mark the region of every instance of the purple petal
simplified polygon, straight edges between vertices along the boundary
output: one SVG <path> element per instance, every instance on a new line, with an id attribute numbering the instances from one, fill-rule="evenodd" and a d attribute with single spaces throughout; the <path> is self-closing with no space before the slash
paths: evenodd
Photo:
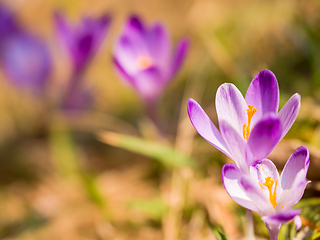
<path id="1" fill-rule="evenodd" d="M 160 66 L 163 71 L 168 71 L 168 63 L 170 62 L 171 54 L 171 43 L 170 36 L 167 30 L 162 24 L 158 23 L 157 23 L 148 31 L 147 40 L 148 45 L 151 56 L 157 64 L 158 65 Z"/>
<path id="2" fill-rule="evenodd" d="M 309 164 L 310 157 L 308 148 L 304 146 L 301 146 L 295 150 L 290 157 L 287 162 L 281 174 L 281 186 L 283 190 L 289 189 L 292 187 L 293 181 L 297 174 L 300 170 L 304 169 L 307 171 Z"/>
<path id="3" fill-rule="evenodd" d="M 85 29 L 91 30 L 94 40 L 95 50 L 97 50 L 99 48 L 103 41 L 106 37 L 109 30 L 112 18 L 111 17 L 109 14 L 105 14 L 98 18 L 97 19 L 89 18 L 90 22 L 90 24 L 86 27 L 82 27 Z"/>
<path id="4" fill-rule="evenodd" d="M 94 53 L 97 46 L 95 46 L 95 40 L 93 35 L 89 33 L 86 33 L 79 38 L 75 41 L 71 51 L 72 53 L 73 61 L 76 67 L 79 69 L 83 68 L 86 64 L 89 59 L 91 58 L 93 53 Z"/>
<path id="5" fill-rule="evenodd" d="M 126 23 L 126 24 L 122 32 L 122 36 L 126 36 L 126 37 L 130 38 L 130 39 L 138 49 L 142 49 L 143 51 L 148 52 L 147 40 L 147 36 L 145 26 L 144 26 L 142 21 L 137 17 L 139 16 L 131 16 Z"/>
<path id="6" fill-rule="evenodd" d="M 285 223 L 291 220 L 296 216 L 302 213 L 300 209 L 289 209 L 291 210 L 284 211 L 271 215 L 262 217 L 262 220 L 266 223 L 272 225 L 284 224 Z"/>
<path id="7" fill-rule="evenodd" d="M 248 88 L 245 98 L 246 102 L 258 110 L 254 115 L 256 116 L 252 119 L 253 123 L 253 127 L 265 114 L 272 113 L 277 113 L 279 105 L 279 89 L 277 80 L 274 74 L 269 70 L 262 70 L 254 77 L 251 83 Z"/>
<path id="8" fill-rule="evenodd" d="M 239 135 L 239 134 L 229 123 L 225 121 L 220 121 L 219 124 L 221 134 L 231 154 L 231 157 L 240 169 L 244 172 L 248 172 L 248 167 L 246 163 L 245 156 L 245 152 L 246 142 L 243 137 Z"/>
<path id="9" fill-rule="evenodd" d="M 279 118 L 273 115 L 270 115 L 256 124 L 251 133 L 248 140 L 248 144 L 246 150 L 248 164 L 251 165 L 254 161 L 259 160 L 266 158 L 280 140 L 282 132 L 282 126 Z"/>
<path id="10" fill-rule="evenodd" d="M 144 35 L 145 33 L 145 28 L 143 24 L 143 23 L 138 16 L 134 15 L 131 15 L 126 23 L 126 25 L 124 31 L 125 32 L 129 34 L 135 34 Z"/>
<path id="11" fill-rule="evenodd" d="M 121 64 L 116 57 L 113 57 L 113 61 L 115 66 L 115 69 L 117 73 L 118 74 L 120 79 L 124 81 L 124 83 L 128 83 L 133 86 L 134 83 L 133 79 L 122 66 Z"/>
<path id="12" fill-rule="evenodd" d="M 263 191 L 262 191 L 258 181 L 252 181 L 256 179 L 254 179 L 246 175 L 241 178 L 239 185 L 240 184 L 246 194 L 255 204 L 258 208 L 259 209 L 258 213 L 263 216 L 264 215 L 268 215 L 274 213 L 274 210 L 272 205 L 268 198 L 264 195 Z"/>
<path id="13" fill-rule="evenodd" d="M 130 75 L 136 74 L 138 71 L 138 69 L 136 65 L 136 62 L 140 52 L 142 51 L 139 47 L 132 42 L 130 38 L 126 36 L 121 36 L 116 42 L 113 55 L 121 65 L 124 70 Z"/>
<path id="14" fill-rule="evenodd" d="M 55 15 L 55 20 L 57 31 L 58 37 L 61 42 L 64 46 L 68 52 L 70 56 L 77 71 L 85 67 L 95 54 L 105 38 L 108 29 L 111 21 L 111 17 L 106 14 L 99 18 L 83 17 L 81 22 L 76 26 L 70 27 L 67 22 L 61 14 L 57 12 Z"/>
<path id="15" fill-rule="evenodd" d="M 190 120 L 194 127 L 202 137 L 219 150 L 225 154 L 229 157 L 231 157 L 227 146 L 220 133 L 216 127 L 201 107 L 195 100 L 191 99 L 189 99 L 187 109 Z"/>
<path id="16" fill-rule="evenodd" d="M 262 190 L 265 196 L 265 197 L 270 199 L 270 194 L 269 190 L 265 185 L 264 187 L 264 183 L 266 183 L 268 177 L 271 177 L 271 180 L 275 182 L 272 186 L 272 192 L 277 192 L 276 197 L 280 197 L 279 193 L 281 189 L 279 181 L 279 174 L 277 169 L 273 162 L 267 159 L 265 159 L 254 165 L 250 166 L 250 176 L 257 182 L 259 182 L 261 190 Z M 277 199 L 276 202 L 278 202 Z"/>
<path id="17" fill-rule="evenodd" d="M 303 169 L 299 171 L 295 177 L 295 178 L 291 179 L 292 185 L 290 189 L 282 189 L 281 194 L 279 198 L 280 199 L 276 210 L 286 210 L 291 208 L 296 204 L 298 203 L 302 196 L 305 190 L 306 186 L 310 181 L 306 181 L 306 171 L 307 170 Z M 281 178 L 281 183 L 283 182 Z"/>
<path id="18" fill-rule="evenodd" d="M 132 77 L 133 82 L 133 86 L 137 91 L 142 98 L 147 101 L 154 101 L 158 98 L 162 91 L 165 86 L 161 76 L 157 68 L 152 67 L 142 71 L 138 72 L 135 76 Z"/>
<path id="19" fill-rule="evenodd" d="M 224 83 L 218 88 L 216 96 L 216 108 L 219 121 L 225 121 L 235 128 L 238 133 L 242 136 L 243 124 L 247 123 L 247 118 L 246 109 L 248 108 L 246 103 L 240 91 L 232 84 L 228 83 Z"/>
<path id="20" fill-rule="evenodd" d="M 277 169 L 273 162 L 268 159 L 264 159 L 258 163 L 251 166 L 250 167 L 250 176 L 252 177 L 262 184 L 267 180 L 264 180 L 268 177 L 270 177 L 276 182 L 279 178 L 279 174 Z M 267 195 L 269 196 L 269 192 Z"/>
<path id="21" fill-rule="evenodd" d="M 175 52 L 173 56 L 172 67 L 172 75 L 173 75 L 178 71 L 182 64 L 186 56 L 187 52 L 189 48 L 189 41 L 186 39 L 182 39 L 178 44 L 176 48 Z"/>
<path id="22" fill-rule="evenodd" d="M 259 210 L 253 201 L 247 196 L 245 191 L 240 187 L 239 183 L 240 179 L 244 176 L 244 173 L 239 170 L 234 164 L 228 163 L 223 166 L 222 171 L 222 179 L 224 187 L 225 188 L 227 192 L 234 201 L 240 205 L 246 208 L 256 212 L 259 212 Z"/>
<path id="23" fill-rule="evenodd" d="M 115 65 L 115 69 L 121 80 L 122 80 L 132 86 L 144 100 L 153 102 L 158 98 L 162 91 L 165 86 L 164 82 L 157 68 L 152 67 L 147 69 L 143 71 L 140 71 L 134 75 L 131 75 L 127 70 L 123 68 L 123 66 L 115 56 L 113 59 Z"/>
<path id="24" fill-rule="evenodd" d="M 280 111 L 278 115 L 282 123 L 283 129 L 282 138 L 284 137 L 291 127 L 298 115 L 300 108 L 301 102 L 300 104 L 301 99 L 300 95 L 297 93 L 290 98 Z"/>
<path id="25" fill-rule="evenodd" d="M 61 12 L 55 12 L 54 17 L 56 30 L 59 42 L 60 41 L 69 51 L 69 48 L 71 48 L 73 40 L 72 37 L 72 32 L 71 28 L 68 24 L 63 15 Z"/>

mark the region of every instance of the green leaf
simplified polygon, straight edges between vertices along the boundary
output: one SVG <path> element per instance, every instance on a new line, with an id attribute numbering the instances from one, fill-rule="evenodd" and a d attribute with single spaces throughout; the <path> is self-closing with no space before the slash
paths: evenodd
<path id="1" fill-rule="evenodd" d="M 104 206 L 105 200 L 102 195 L 96 184 L 94 177 L 87 174 L 83 172 L 81 174 L 84 186 L 85 186 L 88 195 L 93 202 L 99 206 L 102 207 Z"/>
<path id="2" fill-rule="evenodd" d="M 213 232 L 213 233 L 217 239 L 218 240 L 227 240 L 227 238 L 223 232 L 219 231 L 219 229 L 215 226 L 210 223 L 209 224 L 209 225 L 211 229 Z"/>
<path id="3" fill-rule="evenodd" d="M 125 149 L 129 151 L 143 155 L 157 160 L 163 164 L 171 167 L 175 167 L 190 166 L 194 161 L 189 157 L 179 152 L 177 152 L 174 148 L 160 143 L 142 139 L 141 138 L 125 135 L 112 132 L 103 132 L 99 134 L 99 140 L 107 144 L 117 147 Z"/>

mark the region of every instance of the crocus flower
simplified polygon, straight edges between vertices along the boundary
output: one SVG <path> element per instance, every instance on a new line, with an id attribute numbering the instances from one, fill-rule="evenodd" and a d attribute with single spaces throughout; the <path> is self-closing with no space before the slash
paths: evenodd
<path id="1" fill-rule="evenodd" d="M 302 146 L 294 151 L 287 162 L 280 176 L 274 164 L 270 160 L 265 159 L 256 163 L 249 168 L 249 175 L 244 173 L 232 163 L 225 164 L 222 170 L 222 177 L 224 186 L 229 195 L 235 202 L 244 207 L 260 214 L 268 229 L 271 240 L 277 239 L 279 230 L 282 224 L 294 218 L 298 230 L 301 226 L 301 220 L 298 215 L 302 212 L 298 209 L 291 209 L 300 200 L 309 181 L 306 180 L 306 176 L 309 165 L 309 152 L 306 147 Z"/>
<path id="2" fill-rule="evenodd" d="M 218 117 L 220 132 L 216 127 L 198 103 L 194 99 L 189 99 L 188 106 L 188 111 L 189 117 L 193 125 L 200 135 L 219 150 L 231 158 L 242 171 L 248 173 L 249 167 L 256 161 L 266 158 L 276 145 L 285 135 L 288 131 L 297 117 L 300 107 L 300 95 L 296 93 L 288 100 L 278 114 L 279 100 L 279 89 L 277 80 L 274 74 L 268 70 L 261 70 L 253 79 L 244 98 L 240 92 L 233 84 L 225 83 L 218 88 L 216 96 L 216 108 Z"/>
<path id="3" fill-rule="evenodd" d="M 55 13 L 55 21 L 57 32 L 58 37 L 61 42 L 64 46 L 71 58 L 75 69 L 79 71 L 85 67 L 97 51 L 100 46 L 105 38 L 108 32 L 110 25 L 111 21 L 111 17 L 107 14 L 103 15 L 99 18 L 92 18 L 86 17 L 82 18 L 81 22 L 76 26 L 70 26 L 61 13 Z"/>
<path id="4" fill-rule="evenodd" d="M 0 4 L 0 61 L 5 74 L 17 87 L 33 91 L 38 93 L 42 93 L 48 78 L 51 68 L 51 58 L 47 47 L 43 40 L 22 27 L 17 20 L 13 12 L 8 9 L 4 5 Z"/>
<path id="5" fill-rule="evenodd" d="M 120 36 L 116 41 L 113 53 L 113 58 L 117 72 L 120 76 L 120 78 L 133 87 L 141 97 L 144 100 L 148 103 L 155 102 L 159 97 L 166 86 L 181 66 L 188 49 L 188 42 L 186 39 L 182 39 L 177 45 L 176 50 L 172 51 L 170 35 L 165 27 L 160 23 L 156 23 L 150 26 L 146 26 L 137 16 L 131 16 L 127 21 Z"/>
<path id="6" fill-rule="evenodd" d="M 0 49 L 0 57 L 3 69 L 6 75 L 15 85 L 21 88 L 30 90 L 42 93 L 45 86 L 51 70 L 51 60 L 49 52 L 46 45 L 40 38 L 25 32 L 18 32 L 9 35 L 2 43 Z"/>

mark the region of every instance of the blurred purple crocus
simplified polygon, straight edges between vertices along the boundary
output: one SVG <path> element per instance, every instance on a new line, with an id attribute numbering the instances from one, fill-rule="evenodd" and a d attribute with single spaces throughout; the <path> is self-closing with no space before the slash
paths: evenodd
<path id="1" fill-rule="evenodd" d="M 200 135 L 219 150 L 232 159 L 243 172 L 248 173 L 250 164 L 251 166 L 254 162 L 266 158 L 276 145 L 283 138 L 290 128 L 297 117 L 300 107 L 300 95 L 296 93 L 288 100 L 278 114 L 279 100 L 279 89 L 277 80 L 274 74 L 268 70 L 261 70 L 253 79 L 244 98 L 240 92 L 233 84 L 225 83 L 218 88 L 216 96 L 216 108 L 218 117 L 220 132 L 219 131 L 201 107 L 195 100 L 190 98 L 187 106 L 189 117 L 193 125 Z"/>
<path id="2" fill-rule="evenodd" d="M 44 42 L 40 39 L 34 36 L 28 34 L 18 33 L 20 34 L 15 34 L 8 38 L 1 48 L 1 59 L 4 70 L 7 76 L 11 79 L 13 83 L 19 87 L 26 89 L 31 89 L 40 92 L 45 88 L 46 82 L 51 69 L 51 61 L 50 56 Z"/>
<path id="3" fill-rule="evenodd" d="M 147 104 L 152 105 L 159 97 L 163 91 L 163 90 L 179 69 L 184 61 L 188 48 L 188 41 L 185 39 L 180 40 L 173 52 L 172 49 L 170 35 L 165 26 L 160 23 L 156 23 L 151 26 L 147 26 L 136 16 L 131 16 L 127 21 L 120 36 L 116 41 L 113 53 L 113 58 L 116 69 L 122 80 L 123 80 L 133 87 Z"/>
<path id="4" fill-rule="evenodd" d="M 108 32 L 111 22 L 111 18 L 107 13 L 98 18 L 94 18 L 86 17 L 82 18 L 81 22 L 76 26 L 72 26 L 69 24 L 61 13 L 57 12 L 55 15 L 55 21 L 57 32 L 58 38 L 64 46 L 66 50 L 69 54 L 72 60 L 74 67 L 76 71 L 80 71 L 87 66 L 88 63 L 92 58 L 99 48 L 106 36 Z"/>
<path id="5" fill-rule="evenodd" d="M 8 9 L 1 5 L 0 6 L 0 61 L 5 74 L 17 87 L 30 90 L 38 93 L 42 93 L 51 70 L 51 60 L 49 52 L 43 40 L 24 29 L 19 25 L 13 13 Z"/>
<path id="6" fill-rule="evenodd" d="M 222 170 L 222 177 L 224 186 L 229 195 L 235 202 L 244 207 L 260 214 L 269 231 L 271 240 L 277 239 L 279 230 L 282 224 L 294 219 L 297 229 L 301 228 L 301 220 L 299 216 L 301 210 L 291 208 L 299 202 L 309 181 L 305 180 L 309 165 L 309 151 L 305 146 L 301 146 L 294 151 L 287 162 L 280 176 L 274 164 L 270 160 L 265 159 L 249 167 L 249 175 L 244 173 L 232 163 L 225 164 Z"/>

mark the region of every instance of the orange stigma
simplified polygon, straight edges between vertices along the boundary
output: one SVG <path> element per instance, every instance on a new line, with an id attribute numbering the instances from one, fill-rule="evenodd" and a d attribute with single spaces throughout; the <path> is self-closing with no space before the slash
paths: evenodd
<path id="1" fill-rule="evenodd" d="M 266 182 L 261 185 L 263 185 L 267 187 L 269 191 L 270 199 L 270 201 L 274 209 L 275 209 L 277 204 L 276 199 L 276 190 L 278 182 L 278 180 L 276 181 L 273 193 L 272 192 L 272 187 L 274 183 L 274 180 L 271 180 L 271 177 L 269 177 L 265 178 Z"/>
<path id="2" fill-rule="evenodd" d="M 136 61 L 137 66 L 139 69 L 140 70 L 144 70 L 152 66 L 153 64 L 153 60 L 150 56 L 146 55 L 142 55 L 138 57 Z"/>
<path id="3" fill-rule="evenodd" d="M 247 111 L 248 119 L 248 124 L 244 124 L 243 127 L 243 136 L 248 142 L 249 134 L 250 136 L 251 126 L 250 128 L 251 124 L 251 120 L 253 116 L 257 111 L 252 105 L 248 105 L 248 109 L 245 111 Z"/>

